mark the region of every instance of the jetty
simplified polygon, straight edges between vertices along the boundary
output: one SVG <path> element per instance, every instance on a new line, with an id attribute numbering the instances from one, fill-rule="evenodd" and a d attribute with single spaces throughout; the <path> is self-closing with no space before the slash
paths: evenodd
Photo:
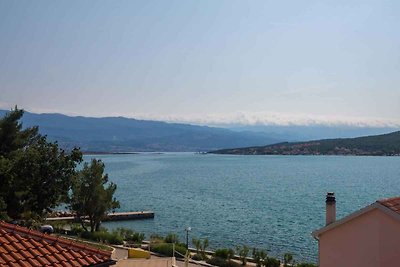
<path id="1" fill-rule="evenodd" d="M 154 218 L 154 212 L 152 211 L 136 211 L 134 212 L 118 212 L 108 213 L 106 217 L 103 221 L 114 221 L 131 220 L 150 219 Z M 64 216 L 50 217 L 45 220 L 47 221 L 77 221 L 77 218 L 71 214 L 70 216 Z"/>

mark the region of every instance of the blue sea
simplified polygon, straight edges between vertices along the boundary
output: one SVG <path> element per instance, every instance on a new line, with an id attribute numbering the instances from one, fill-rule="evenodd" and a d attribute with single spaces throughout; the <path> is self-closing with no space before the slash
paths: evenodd
<path id="1" fill-rule="evenodd" d="M 297 260 L 316 262 L 318 250 L 317 243 L 311 236 L 312 231 L 324 226 L 325 218 L 325 196 L 328 191 L 335 192 L 337 200 L 337 216 L 340 218 L 379 199 L 400 195 L 400 157 L 313 156 L 248 156 L 226 155 L 202 155 L 191 153 L 167 153 L 159 154 L 104 155 L 85 156 L 86 161 L 94 157 L 102 160 L 105 164 L 110 180 L 118 185 L 116 196 L 121 204 L 120 211 L 153 210 L 156 218 L 147 220 L 103 223 L 110 229 L 123 226 L 145 233 L 147 238 L 152 234 L 164 235 L 171 232 L 177 233 L 183 242 L 185 238 L 185 228 L 191 226 L 190 238 L 208 238 L 210 242 L 210 249 L 221 247 L 234 247 L 239 244 L 266 249 L 270 256 L 280 257 L 287 252 L 292 252 Z"/>

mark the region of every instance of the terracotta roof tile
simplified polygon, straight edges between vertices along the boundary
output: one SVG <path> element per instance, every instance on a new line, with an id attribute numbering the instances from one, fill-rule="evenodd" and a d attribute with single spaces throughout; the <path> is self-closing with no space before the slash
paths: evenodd
<path id="1" fill-rule="evenodd" d="M 25 250 L 24 246 L 20 243 L 18 242 L 14 242 L 10 244 L 15 248 L 16 248 L 17 251 Z"/>
<path id="2" fill-rule="evenodd" d="M 79 261 L 73 260 L 69 262 L 71 263 L 70 264 L 73 266 L 80 267 L 81 265 L 77 262 Z"/>
<path id="3" fill-rule="evenodd" d="M 20 266 L 25 267 L 31 267 L 31 264 L 27 263 L 22 260 L 19 260 L 18 263 Z"/>
<path id="4" fill-rule="evenodd" d="M 388 208 L 397 213 L 400 214 L 400 197 L 395 197 L 391 198 L 379 200 L 377 202 Z"/>
<path id="5" fill-rule="evenodd" d="M 25 258 L 21 255 L 21 254 L 17 252 L 12 251 L 9 253 L 15 260 L 19 261 L 17 260 L 21 260 Z"/>
<path id="6" fill-rule="evenodd" d="M 64 262 L 68 260 L 60 253 L 55 253 L 53 254 L 54 256 L 58 261 L 59 262 Z"/>
<path id="7" fill-rule="evenodd" d="M 49 265 L 51 264 L 44 256 L 42 257 L 38 257 L 36 258 L 40 263 L 42 266 Z"/>
<path id="8" fill-rule="evenodd" d="M 72 265 L 68 262 L 61 262 L 61 265 L 65 267 L 72 267 Z"/>
<path id="9" fill-rule="evenodd" d="M 28 258 L 27 262 L 28 261 L 32 266 L 40 266 L 40 263 L 35 259 Z"/>
<path id="10" fill-rule="evenodd" d="M 38 249 L 34 248 L 29 248 L 28 251 L 33 255 L 35 256 L 33 257 L 39 257 L 37 256 L 41 257 L 44 256 Z"/>
<path id="11" fill-rule="evenodd" d="M 23 249 L 19 251 L 23 256 L 25 259 L 31 258 L 35 258 L 34 257 L 29 251 Z"/>
<path id="12" fill-rule="evenodd" d="M 34 248 L 34 247 L 31 243 L 26 240 L 22 239 L 21 241 L 20 239 L 20 243 L 26 248 Z"/>
<path id="13" fill-rule="evenodd" d="M 53 256 L 49 254 L 50 255 L 47 255 L 45 256 L 48 261 L 53 264 L 56 263 L 58 263 L 58 259 Z"/>
<path id="14" fill-rule="evenodd" d="M 10 252 L 11 251 L 17 251 L 17 249 L 13 247 L 10 243 L 2 243 L 2 246 L 6 251 Z"/>
<path id="15" fill-rule="evenodd" d="M 4 248 L 1 246 L 0 247 L 0 254 L 7 253 L 8 251 Z M 1 242 L 0 241 L 0 243 L 1 243 Z"/>
<path id="16" fill-rule="evenodd" d="M 1 254 L 0 257 L 2 257 L 5 262 L 8 263 L 16 261 L 8 254 Z"/>
<path id="17" fill-rule="evenodd" d="M 80 258 L 83 256 L 81 254 L 73 250 L 71 250 L 70 253 L 72 254 L 73 258 L 78 259 L 76 258 Z"/>
<path id="18" fill-rule="evenodd" d="M 0 267 L 7 266 L 24 267 L 41 266 L 64 267 L 71 267 L 86 266 L 103 263 L 114 263 L 111 259 L 111 252 L 101 250 L 90 247 L 86 245 L 79 244 L 74 241 L 41 233 L 36 231 L 10 224 L 0 221 Z"/>
<path id="19" fill-rule="evenodd" d="M 79 258 L 77 260 L 81 266 L 85 266 L 89 265 L 89 263 L 83 259 Z"/>
<path id="20" fill-rule="evenodd" d="M 56 254 L 59 250 L 57 249 L 53 246 L 49 245 L 48 244 L 45 248 L 52 254 Z M 63 250 L 62 247 L 61 250 Z"/>
<path id="21" fill-rule="evenodd" d="M 18 263 L 14 262 L 9 262 L 11 263 L 8 263 L 10 267 L 21 267 Z"/>
<path id="22" fill-rule="evenodd" d="M 86 256 L 85 259 L 89 264 L 94 264 L 96 261 L 92 258 L 88 256 Z"/>

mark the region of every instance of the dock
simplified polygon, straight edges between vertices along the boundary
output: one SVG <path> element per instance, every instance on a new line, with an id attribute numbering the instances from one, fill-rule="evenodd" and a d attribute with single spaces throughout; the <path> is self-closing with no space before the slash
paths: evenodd
<path id="1" fill-rule="evenodd" d="M 114 221 L 131 220 L 150 219 L 154 218 L 154 212 L 152 211 L 136 211 L 134 212 L 118 212 L 108 213 L 106 217 L 103 221 Z M 59 217 L 51 217 L 46 219 L 46 221 L 77 221 L 77 218 L 74 216 L 61 216 Z"/>

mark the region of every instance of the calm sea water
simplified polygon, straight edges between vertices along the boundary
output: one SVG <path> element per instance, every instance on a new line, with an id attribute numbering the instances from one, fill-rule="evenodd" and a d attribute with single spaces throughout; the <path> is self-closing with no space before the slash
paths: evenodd
<path id="1" fill-rule="evenodd" d="M 116 196 L 121 202 L 121 211 L 152 210 L 156 213 L 154 220 L 112 222 L 104 224 L 107 228 L 126 227 L 145 233 L 148 238 L 152 233 L 165 235 L 170 232 L 175 232 L 185 241 L 185 227 L 191 226 L 190 237 L 205 238 L 210 239 L 210 248 L 225 247 L 234 247 L 238 244 L 267 249 L 270 255 L 279 256 L 286 252 L 292 252 L 298 260 L 317 261 L 317 242 L 310 236 L 312 231 L 324 226 L 325 214 L 325 195 L 327 191 L 335 191 L 337 199 L 337 214 L 340 218 L 381 198 L 400 195 L 400 157 L 305 156 L 241 156 L 219 155 L 198 155 L 191 153 L 170 153 L 163 154 L 111 155 L 84 156 L 86 160 L 95 157 L 103 160 L 111 180 L 118 185 Z"/>

